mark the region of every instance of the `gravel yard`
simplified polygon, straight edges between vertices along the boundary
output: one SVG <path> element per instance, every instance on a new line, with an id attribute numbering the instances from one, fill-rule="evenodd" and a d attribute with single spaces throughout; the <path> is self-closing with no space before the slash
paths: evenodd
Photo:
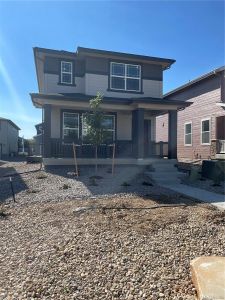
<path id="1" fill-rule="evenodd" d="M 213 181 L 214 180 L 206 179 L 199 180 L 193 181 L 189 180 L 188 176 L 183 176 L 182 179 L 182 183 L 188 185 L 199 188 L 212 192 L 225 195 L 225 182 L 223 181 L 221 181 L 220 185 L 215 185 Z"/>
<path id="2" fill-rule="evenodd" d="M 96 177 L 94 167 L 80 167 L 80 176 L 77 178 L 74 174 L 74 167 L 57 167 L 48 169 L 47 171 L 39 170 L 40 166 L 39 164 L 29 164 L 18 162 L 20 163 L 11 163 L 3 165 L 0 169 L 0 176 L 5 176 L 16 172 L 24 174 L 13 177 L 13 185 L 17 201 L 16 205 L 20 205 L 35 202 L 60 201 L 75 199 L 86 199 L 91 196 L 111 196 L 120 193 L 147 193 L 150 187 L 142 185 L 145 179 L 139 176 L 139 173 L 143 173 L 143 167 L 133 166 L 119 166 L 115 167 L 115 175 L 112 176 L 110 167 L 106 166 L 99 166 L 97 175 Z M 8 177 L 0 177 L 0 202 L 12 202 L 12 195 L 10 183 Z"/>
<path id="3" fill-rule="evenodd" d="M 2 202 L 0 220 L 0 299 L 131 299 L 185 299 L 194 300 L 194 289 L 191 282 L 189 266 L 191 259 L 201 255 L 225 255 L 224 236 L 225 214 L 206 204 L 201 204 L 156 186 L 147 185 L 142 176 L 135 176 L 137 169 L 122 169 L 118 167 L 114 178 L 104 167 L 101 171 L 103 179 L 90 179 L 93 170 L 82 169 L 78 181 L 66 167 L 49 172 L 37 171 L 15 177 L 14 181 L 17 203 L 12 203 L 7 179 L 1 179 L 0 188 L 0 195 Z M 12 167 L 18 171 L 39 168 L 34 165 L 25 166 L 21 163 Z M 13 170 L 1 170 L 9 166 L 4 165 L 0 168 L 1 175 Z M 88 207 L 89 209 L 77 209 L 81 207 Z"/>

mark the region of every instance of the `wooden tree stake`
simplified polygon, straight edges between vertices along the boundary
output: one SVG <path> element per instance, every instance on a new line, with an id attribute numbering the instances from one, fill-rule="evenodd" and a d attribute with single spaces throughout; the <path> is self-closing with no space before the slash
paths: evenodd
<path id="1" fill-rule="evenodd" d="M 74 157 L 75 171 L 75 175 L 78 177 L 79 176 L 78 171 L 77 159 L 76 154 L 76 146 L 73 142 L 73 151 Z"/>
<path id="2" fill-rule="evenodd" d="M 113 145 L 113 150 L 112 163 L 112 175 L 114 175 L 114 171 L 115 159 L 115 142 Z"/>

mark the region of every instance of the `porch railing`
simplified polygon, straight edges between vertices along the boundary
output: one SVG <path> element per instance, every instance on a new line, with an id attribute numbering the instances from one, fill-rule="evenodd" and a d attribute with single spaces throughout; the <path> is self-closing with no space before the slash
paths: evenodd
<path id="1" fill-rule="evenodd" d="M 218 154 L 222 154 L 225 153 L 225 140 L 218 140 L 218 147 L 217 151 L 218 149 Z"/>
<path id="2" fill-rule="evenodd" d="M 54 157 L 73 157 L 73 149 L 72 144 L 65 144 L 61 142 L 63 141 L 57 140 L 52 140 L 51 143 L 51 156 Z M 119 157 L 132 157 L 133 150 L 132 149 L 132 142 L 128 141 L 121 141 L 117 143 L 116 144 L 116 156 Z M 76 153 L 78 158 L 94 158 L 95 156 L 95 146 L 94 146 L 90 144 L 79 144 L 76 148 Z M 98 158 L 111 158 L 112 156 L 113 149 L 112 145 L 103 144 L 103 145 L 98 146 Z"/>
<path id="3" fill-rule="evenodd" d="M 211 139 L 210 153 L 210 157 L 213 159 L 215 159 L 217 154 L 225 154 L 225 140 L 213 139 L 212 141 Z"/>
<path id="4" fill-rule="evenodd" d="M 157 156 L 164 157 L 168 157 L 168 142 L 158 142 L 156 143 L 155 144 L 155 155 Z"/>
<path id="5" fill-rule="evenodd" d="M 72 144 L 66 144 L 61 142 L 63 141 L 56 139 L 51 139 L 51 157 L 61 158 L 65 157 L 72 158 L 73 156 L 73 149 Z M 163 157 L 168 156 L 168 143 L 164 142 L 149 142 L 148 146 L 145 151 L 145 158 L 157 156 L 158 157 Z M 132 141 L 127 141 L 117 141 L 115 144 L 115 155 L 119 158 L 123 158 L 134 157 L 134 146 Z M 95 147 L 90 144 L 79 144 L 76 149 L 76 153 L 78 158 L 95 158 Z M 111 158 L 113 149 L 112 146 L 105 144 L 98 146 L 98 158 Z"/>

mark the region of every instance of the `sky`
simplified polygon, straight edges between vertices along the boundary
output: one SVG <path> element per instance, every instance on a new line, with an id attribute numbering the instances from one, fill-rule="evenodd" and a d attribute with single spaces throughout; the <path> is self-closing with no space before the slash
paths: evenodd
<path id="1" fill-rule="evenodd" d="M 36 108 L 32 104 L 29 93 L 38 91 L 37 81 L 32 47 L 41 47 L 60 50 L 75 51 L 78 46 L 161 57 L 176 59 L 176 63 L 168 70 L 164 72 L 164 93 L 173 89 L 201 75 L 225 64 L 224 34 L 225 2 L 216 0 L 166 1 L 111 1 L 107 0 L 103 1 L 53 1 L 20 1 L 0 0 L 0 116 L 11 119 L 21 128 L 20 135 L 30 139 L 35 133 L 35 124 L 41 122 L 41 110 Z"/>

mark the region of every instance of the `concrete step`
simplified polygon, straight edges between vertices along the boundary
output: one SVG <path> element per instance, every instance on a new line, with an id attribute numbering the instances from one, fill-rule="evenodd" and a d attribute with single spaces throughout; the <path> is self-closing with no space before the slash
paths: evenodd
<path id="1" fill-rule="evenodd" d="M 225 257 L 210 256 L 208 257 L 200 257 L 195 259 L 191 261 L 191 269 L 192 279 L 195 287 L 197 291 L 197 299 L 200 300 L 208 299 L 213 300 L 225 300 Z"/>

